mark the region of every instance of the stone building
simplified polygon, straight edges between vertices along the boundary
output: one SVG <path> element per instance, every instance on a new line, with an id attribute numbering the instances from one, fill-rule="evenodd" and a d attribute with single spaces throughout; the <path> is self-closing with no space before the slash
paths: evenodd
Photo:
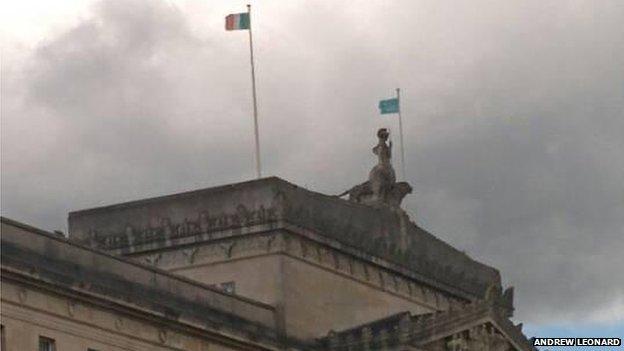
<path id="1" fill-rule="evenodd" d="M 2 350 L 78 351 L 137 350 L 417 350 L 534 350 L 518 326 L 509 320 L 513 312 L 513 289 L 503 289 L 498 270 L 476 261 L 414 224 L 400 207 L 401 198 L 412 190 L 407 183 L 397 183 L 380 157 L 380 165 L 373 169 L 368 181 L 348 191 L 349 200 L 313 192 L 274 177 L 69 213 L 69 237 L 43 231 L 9 219 L 2 218 Z M 381 138 L 375 154 L 383 154 L 385 139 Z"/>

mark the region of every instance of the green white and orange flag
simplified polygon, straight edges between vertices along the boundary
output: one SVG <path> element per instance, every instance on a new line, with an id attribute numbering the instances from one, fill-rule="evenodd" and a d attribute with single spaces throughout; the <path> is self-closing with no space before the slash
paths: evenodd
<path id="1" fill-rule="evenodd" d="M 253 45 L 251 23 L 250 24 L 251 14 L 251 5 L 247 4 L 248 12 L 244 13 L 231 14 L 225 17 L 225 27 L 226 31 L 239 30 L 248 30 L 249 40 L 250 55 L 252 88 L 253 108 L 254 133 L 255 135 L 255 157 L 257 178 L 260 179 L 262 175 L 261 171 L 259 135 L 257 103 L 256 93 L 255 72 L 254 64 Z"/>
<path id="2" fill-rule="evenodd" d="M 244 30 L 250 28 L 250 18 L 249 13 L 240 13 L 236 14 L 231 14 L 226 17 L 226 21 L 225 28 L 227 30 Z"/>

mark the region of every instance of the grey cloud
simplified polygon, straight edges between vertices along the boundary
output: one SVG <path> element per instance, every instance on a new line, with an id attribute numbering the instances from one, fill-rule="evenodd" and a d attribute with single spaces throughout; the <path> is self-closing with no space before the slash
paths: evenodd
<path id="1" fill-rule="evenodd" d="M 416 222 L 472 255 L 501 269 L 506 282 L 517 287 L 518 317 L 526 322 L 545 323 L 579 320 L 608 308 L 624 298 L 624 279 L 618 268 L 624 265 L 624 138 L 624 7 L 617 1 L 493 2 L 425 2 L 388 5 L 384 3 L 334 4 L 298 6 L 269 1 L 256 6 L 256 47 L 264 173 L 278 175 L 315 190 L 334 194 L 364 179 L 374 160 L 370 152 L 375 129 L 383 124 L 396 130 L 396 119 L 376 116 L 376 102 L 402 86 L 408 179 L 416 189 L 406 205 Z M 238 33 L 203 33 L 192 29 L 184 11 L 161 1 L 98 1 L 91 18 L 44 41 L 20 67 L 10 67 L 4 75 L 2 144 L 2 214 L 47 228 L 63 228 L 67 210 L 249 179 L 253 174 L 253 147 L 246 38 Z M 224 14 L 207 13 L 207 18 L 221 21 Z"/>

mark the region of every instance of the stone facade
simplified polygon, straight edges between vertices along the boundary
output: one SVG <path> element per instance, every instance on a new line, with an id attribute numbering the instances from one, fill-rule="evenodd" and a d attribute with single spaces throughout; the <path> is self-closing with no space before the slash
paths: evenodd
<path id="1" fill-rule="evenodd" d="M 209 349 L 237 350 L 242 348 L 281 349 L 285 343 L 305 349 L 306 345 L 290 339 L 278 332 L 275 307 L 267 305 L 153 268 L 117 258 L 70 242 L 63 238 L 2 218 L 2 325 L 5 332 L 7 350 L 22 350 L 35 349 L 38 336 L 54 339 L 58 344 L 59 350 L 137 350 L 205 350 Z"/>
<path id="2" fill-rule="evenodd" d="M 275 177 L 75 212 L 69 214 L 69 240 L 7 219 L 2 219 L 2 323 L 8 350 L 33 349 L 39 335 L 55 339 L 62 350 L 136 350 L 315 349 L 371 350 L 376 349 L 431 350 L 528 350 L 533 349 L 517 327 L 507 320 L 513 313 L 513 290 L 504 290 L 497 270 L 474 260 L 414 224 L 397 203 L 359 203 L 308 191 Z"/>
<path id="3" fill-rule="evenodd" d="M 497 270 L 473 260 L 462 252 L 450 246 L 411 222 L 403 210 L 391 207 L 374 207 L 353 203 L 334 197 L 308 191 L 278 178 L 272 177 L 259 180 L 214 188 L 69 213 L 70 236 L 73 240 L 118 255 L 130 255 L 142 252 L 154 252 L 180 246 L 236 238 L 261 232 L 289 229 L 300 234 L 315 233 L 323 242 L 330 241 L 347 253 L 361 256 L 365 259 L 379 258 L 407 274 L 420 277 L 418 279 L 469 300 L 482 297 L 491 285 L 500 285 L 500 276 Z"/>

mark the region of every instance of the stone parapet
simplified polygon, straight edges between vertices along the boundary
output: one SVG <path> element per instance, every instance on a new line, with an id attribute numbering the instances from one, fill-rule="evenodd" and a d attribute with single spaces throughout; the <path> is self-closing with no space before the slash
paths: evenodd
<path id="1" fill-rule="evenodd" d="M 505 316 L 507 312 L 503 310 L 492 300 L 482 300 L 458 308 L 432 313 L 420 315 L 412 315 L 407 312 L 400 313 L 356 327 L 341 331 L 330 331 L 327 336 L 318 341 L 330 351 L 379 350 L 402 350 L 410 347 L 415 349 L 448 351 L 461 350 L 503 350 L 534 351 L 534 348 L 521 331 L 521 327 L 515 325 Z"/>
<path id="2" fill-rule="evenodd" d="M 414 224 L 401 209 L 387 206 L 368 206 L 309 191 L 277 178 L 273 177 L 248 182 L 154 198 L 70 213 L 69 218 L 70 239 L 90 246 L 123 255 L 168 248 L 186 243 L 193 243 L 274 230 L 295 226 L 340 242 L 345 250 L 350 247 L 369 254 L 373 260 L 377 257 L 394 263 L 420 276 L 424 280 L 434 281 L 454 287 L 475 298 L 483 298 L 489 286 L 500 286 L 500 275 L 497 270 L 476 261 Z"/>

